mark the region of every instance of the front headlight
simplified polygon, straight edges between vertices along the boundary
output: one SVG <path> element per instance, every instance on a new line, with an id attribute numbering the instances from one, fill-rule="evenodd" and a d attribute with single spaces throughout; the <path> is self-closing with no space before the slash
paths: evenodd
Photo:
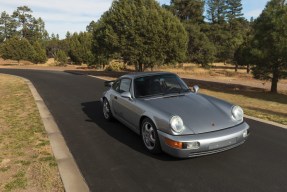
<path id="1" fill-rule="evenodd" d="M 172 129 L 172 130 L 175 134 L 179 134 L 183 132 L 185 128 L 182 120 L 179 116 L 173 116 L 170 121 L 170 125 Z"/>
<path id="2" fill-rule="evenodd" d="M 243 121 L 244 112 L 243 111 L 241 107 L 237 106 L 233 106 L 232 109 L 232 117 L 237 121 Z"/>

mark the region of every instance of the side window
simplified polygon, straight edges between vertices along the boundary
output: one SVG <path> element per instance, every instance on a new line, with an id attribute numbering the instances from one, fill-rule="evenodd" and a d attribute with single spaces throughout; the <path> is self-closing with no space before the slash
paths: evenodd
<path id="1" fill-rule="evenodd" d="M 125 92 L 129 92 L 130 90 L 131 83 L 131 79 L 122 79 L 120 83 L 120 87 L 118 92 L 121 93 Z"/>
<path id="2" fill-rule="evenodd" d="M 120 80 L 116 80 L 118 81 L 114 82 L 113 86 L 112 84 L 112 89 L 113 89 L 118 92 L 119 92 L 120 84 Z"/>

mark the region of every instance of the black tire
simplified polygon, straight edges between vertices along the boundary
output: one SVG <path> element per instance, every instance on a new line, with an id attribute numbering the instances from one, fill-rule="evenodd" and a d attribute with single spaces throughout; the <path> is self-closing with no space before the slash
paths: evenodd
<path id="1" fill-rule="evenodd" d="M 113 118 L 113 114 L 112 114 L 108 100 L 105 98 L 104 97 L 103 104 L 103 113 L 104 117 L 107 121 L 111 121 L 115 118 Z"/>
<path id="2" fill-rule="evenodd" d="M 156 127 L 154 123 L 148 118 L 146 118 L 142 121 L 141 126 L 141 136 L 143 143 L 145 147 L 149 152 L 153 154 L 157 154 L 161 153 L 161 148 L 159 139 Z"/>

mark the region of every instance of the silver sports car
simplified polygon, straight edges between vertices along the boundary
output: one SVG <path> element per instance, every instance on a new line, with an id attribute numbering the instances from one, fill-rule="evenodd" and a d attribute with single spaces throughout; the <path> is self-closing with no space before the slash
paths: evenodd
<path id="1" fill-rule="evenodd" d="M 153 153 L 159 153 L 163 151 L 175 157 L 184 158 L 192 157 L 211 154 L 227 150 L 238 146 L 244 143 L 249 135 L 249 125 L 243 119 L 243 111 L 240 107 L 212 97 L 198 93 L 200 87 L 194 86 L 192 90 L 175 74 L 164 72 L 158 72 L 154 73 L 136 73 L 125 75 L 114 81 L 106 81 L 105 84 L 109 88 L 103 95 L 101 100 L 103 104 L 103 114 L 106 120 L 111 120 L 115 118 L 140 135 L 146 149 Z"/>

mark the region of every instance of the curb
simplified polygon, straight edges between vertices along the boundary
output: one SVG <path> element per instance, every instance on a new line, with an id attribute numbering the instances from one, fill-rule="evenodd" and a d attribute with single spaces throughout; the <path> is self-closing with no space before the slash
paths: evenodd
<path id="1" fill-rule="evenodd" d="M 42 120 L 50 142 L 52 150 L 56 160 L 60 174 L 66 192 L 88 192 L 90 191 L 73 157 L 68 148 L 64 139 L 52 115 L 45 104 L 43 100 L 30 80 L 20 77 L 24 80 L 30 89 L 41 116 Z"/>
<path id="2" fill-rule="evenodd" d="M 260 122 L 271 125 L 285 129 L 287 129 L 287 126 L 282 124 L 271 121 L 265 120 L 258 118 L 246 115 L 243 116 L 246 118 Z"/>

